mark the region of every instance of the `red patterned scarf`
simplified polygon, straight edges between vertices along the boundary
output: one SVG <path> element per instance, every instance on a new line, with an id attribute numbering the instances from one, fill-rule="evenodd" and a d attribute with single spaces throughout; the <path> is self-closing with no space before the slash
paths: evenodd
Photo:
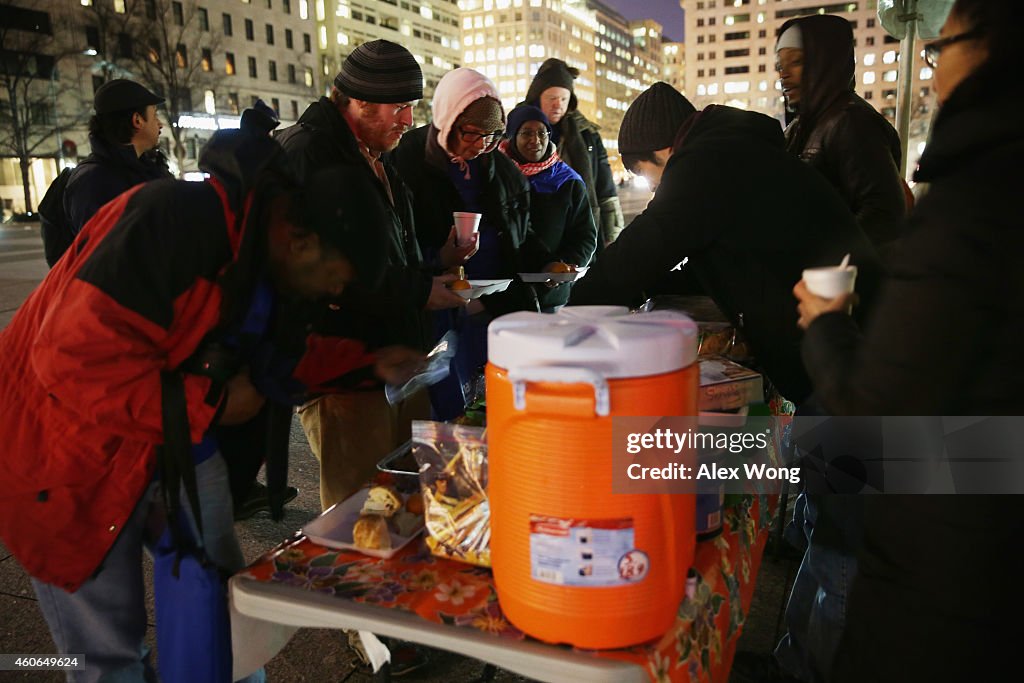
<path id="1" fill-rule="evenodd" d="M 535 175 L 548 169 L 561 160 L 556 150 L 552 149 L 550 154 L 544 161 L 531 163 L 529 162 L 521 163 L 518 159 L 519 154 L 513 154 L 509 147 L 509 140 L 502 140 L 498 148 L 510 158 L 517 166 L 524 175 L 528 177 Z"/>

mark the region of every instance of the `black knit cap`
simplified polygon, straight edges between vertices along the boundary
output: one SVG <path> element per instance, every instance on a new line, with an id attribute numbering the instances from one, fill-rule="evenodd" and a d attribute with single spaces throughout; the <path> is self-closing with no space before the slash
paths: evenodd
<path id="1" fill-rule="evenodd" d="M 524 101 L 529 104 L 539 106 L 541 94 L 550 87 L 560 87 L 565 88 L 571 92 L 568 108 L 568 112 L 577 109 L 577 100 L 574 90 L 574 80 L 579 74 L 578 69 L 569 66 L 562 60 L 555 58 L 548 58 L 540 66 L 529 88 Z"/>
<path id="2" fill-rule="evenodd" d="M 679 128 L 696 110 L 687 99 L 670 85 L 664 82 L 657 82 L 644 92 L 630 105 L 623 118 L 618 137 L 619 151 L 621 155 L 634 154 L 645 154 L 658 150 L 672 147 Z"/>
<path id="3" fill-rule="evenodd" d="M 402 103 L 423 99 L 423 73 L 413 55 L 405 47 L 389 41 L 380 39 L 359 45 L 347 57 L 334 81 L 334 86 L 350 97 L 374 103 Z"/>

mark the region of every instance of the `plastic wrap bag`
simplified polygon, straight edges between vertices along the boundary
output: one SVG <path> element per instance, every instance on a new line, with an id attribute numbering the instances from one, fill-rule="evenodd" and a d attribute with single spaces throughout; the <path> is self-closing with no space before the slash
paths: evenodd
<path id="1" fill-rule="evenodd" d="M 385 397 L 389 404 L 394 405 L 404 400 L 421 389 L 428 387 L 446 378 L 450 373 L 450 366 L 457 350 L 457 334 L 453 331 L 448 331 L 428 354 L 423 369 L 403 384 L 397 386 L 389 384 L 385 386 Z"/>
<path id="2" fill-rule="evenodd" d="M 434 555 L 486 567 L 490 567 L 490 512 L 486 490 L 487 482 L 486 432 L 484 428 L 427 421 L 413 421 L 413 454 L 420 468 L 420 481 L 424 502 L 428 546 Z"/>

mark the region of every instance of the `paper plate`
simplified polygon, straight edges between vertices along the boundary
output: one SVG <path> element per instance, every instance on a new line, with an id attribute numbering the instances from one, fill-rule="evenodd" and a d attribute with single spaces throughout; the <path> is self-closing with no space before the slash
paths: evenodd
<path id="1" fill-rule="evenodd" d="M 553 273 L 549 272 L 533 273 L 519 273 L 518 275 L 523 282 L 530 283 L 544 283 L 549 281 L 561 284 L 561 283 L 572 282 L 582 277 L 586 274 L 588 267 L 581 267 L 574 272 L 566 273 Z"/>
<path id="2" fill-rule="evenodd" d="M 492 294 L 503 291 L 509 286 L 512 281 L 511 279 L 494 279 L 486 280 L 482 279 L 478 280 L 469 280 L 472 287 L 468 289 L 458 290 L 453 290 L 454 292 L 467 299 L 475 299 L 485 295 Z"/>
<path id="3" fill-rule="evenodd" d="M 392 548 L 385 550 L 367 549 L 356 546 L 353 542 L 353 527 L 368 496 L 369 488 L 363 488 L 344 501 L 335 505 L 303 527 L 302 532 L 313 542 L 330 548 L 354 550 L 366 555 L 385 559 L 391 557 L 423 531 L 424 523 L 422 517 L 414 532 L 407 536 L 400 536 L 394 533 L 390 533 Z M 417 491 L 414 495 L 421 495 Z"/>

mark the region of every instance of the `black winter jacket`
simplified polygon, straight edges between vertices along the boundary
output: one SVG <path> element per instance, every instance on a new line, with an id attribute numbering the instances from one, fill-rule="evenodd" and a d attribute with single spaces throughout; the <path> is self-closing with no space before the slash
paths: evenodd
<path id="1" fill-rule="evenodd" d="M 487 175 L 483 199 L 484 213 L 498 231 L 502 249 L 501 270 L 494 276 L 502 278 L 516 278 L 516 273 L 537 271 L 545 251 L 530 227 L 530 185 L 512 161 L 498 151 L 482 155 L 480 168 Z M 402 177 L 407 180 L 413 203 L 419 243 L 425 253 L 434 254 L 445 244 L 451 229 L 454 211 L 466 210 L 457 189 L 444 170 L 429 162 L 427 156 L 428 135 L 437 135 L 436 128 L 428 124 L 404 135 L 394 154 L 396 164 Z M 537 310 L 537 302 L 532 288 L 515 279 L 511 286 L 503 293 L 482 297 L 481 302 L 490 314 L 496 316 L 518 310 Z"/>
<path id="2" fill-rule="evenodd" d="M 411 202 L 404 184 L 386 157 L 382 158 L 390 183 L 394 202 L 393 206 L 362 153 L 348 124 L 328 98 L 323 97 L 309 106 L 295 125 L 279 131 L 275 138 L 284 148 L 292 168 L 300 182 L 316 170 L 337 166 L 350 166 L 362 169 L 373 178 L 385 204 L 392 207 L 390 226 L 365 226 L 369 229 L 386 229 L 389 233 L 389 264 L 381 285 L 372 291 L 356 283 L 346 289 L 339 303 L 339 310 L 326 314 L 324 326 L 329 333 L 362 339 L 374 347 L 395 344 L 402 344 L 426 350 L 431 340 L 429 321 L 425 308 L 432 284 L 432 273 L 424 267 L 416 239 Z"/>
<path id="3" fill-rule="evenodd" d="M 985 97 L 964 80 L 939 114 L 915 179 L 932 184 L 910 218 L 907 235 L 870 325 L 862 338 L 853 322 L 838 313 L 821 316 L 807 329 L 803 356 L 822 401 L 835 414 L 934 416 L 1024 415 L 1020 342 L 1024 335 L 1024 272 L 1019 262 L 1024 246 L 1024 207 L 1019 200 L 1024 134 L 1018 121 L 1024 97 L 999 77 Z M 878 681 L 886 683 L 905 680 L 907 662 L 913 662 L 915 679 L 934 681 L 1000 680 L 1015 663 L 1022 600 L 1019 591 L 1007 590 L 997 605 L 966 588 L 982 581 L 994 587 L 1013 586 L 1024 570 L 1024 564 L 1010 546 L 1024 531 L 1024 505 L 1020 496 L 883 496 L 866 497 L 864 546 L 848 609 L 848 623 L 870 624 L 870 628 L 847 630 L 837 656 L 837 682 Z M 944 438 L 954 478 L 959 483 L 956 458 L 984 456 L 1020 462 L 1019 434 L 1001 434 L 1002 445 L 991 438 L 999 425 L 983 422 Z M 999 486 L 1001 477 L 994 473 L 985 478 L 987 487 Z"/>
<path id="4" fill-rule="evenodd" d="M 803 39 L 804 64 L 798 115 L 786 129 L 787 149 L 821 172 L 838 191 L 855 215 L 858 224 L 876 247 L 892 243 L 900 237 L 906 212 L 905 186 L 900 174 L 901 149 L 898 134 L 888 121 L 869 104 L 854 93 L 854 73 L 853 34 L 848 21 L 833 15 L 816 15 L 790 20 L 780 30 L 780 34 L 793 24 L 800 26 Z"/>
<path id="5" fill-rule="evenodd" d="M 760 366 L 785 397 L 800 404 L 812 390 L 800 358 L 800 336 L 792 288 L 801 278 L 803 268 L 836 264 L 849 252 L 860 270 L 857 285 L 864 304 L 871 304 L 880 275 L 877 255 L 832 187 L 817 173 L 785 151 L 783 135 L 776 121 L 763 115 L 722 106 L 707 107 L 676 147 L 664 170 L 662 182 L 648 208 L 628 226 L 573 289 L 569 304 L 639 304 L 647 288 L 678 266 L 692 270 L 695 279 L 735 325 L 742 327 Z M 802 197 L 786 212 L 771 209 L 792 196 Z"/>
<path id="6" fill-rule="evenodd" d="M 74 233 L 78 233 L 82 227 L 103 205 L 137 184 L 152 180 L 172 178 L 162 153 L 155 151 L 146 153 L 140 158 L 132 145 L 114 145 L 94 135 L 89 136 L 92 153 L 70 174 L 63 198 L 64 210 Z"/>

